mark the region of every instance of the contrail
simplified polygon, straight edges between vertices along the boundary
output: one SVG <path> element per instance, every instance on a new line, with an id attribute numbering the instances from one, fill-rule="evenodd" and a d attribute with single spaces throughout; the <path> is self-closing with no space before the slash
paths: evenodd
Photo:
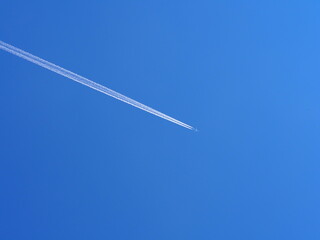
<path id="1" fill-rule="evenodd" d="M 104 86 L 90 80 L 86 78 L 76 74 L 61 67 L 45 60 L 31 54 L 4 42 L 0 41 L 0 49 L 1 49 L 40 66 L 68 78 L 84 85 L 98 91 L 117 99 L 138 108 L 157 116 L 181 126 L 191 130 L 197 130 L 191 126 L 173 118 L 154 109 L 134 100 L 119 93 Z"/>

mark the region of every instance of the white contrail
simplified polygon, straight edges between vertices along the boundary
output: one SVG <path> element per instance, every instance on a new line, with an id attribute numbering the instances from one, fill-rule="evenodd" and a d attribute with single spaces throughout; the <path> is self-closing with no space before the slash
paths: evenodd
<path id="1" fill-rule="evenodd" d="M 119 100 L 157 116 L 172 122 L 176 124 L 191 130 L 196 130 L 195 128 L 160 112 L 154 109 L 136 101 L 117 92 L 106 87 L 74 73 L 54 64 L 47 61 L 15 47 L 4 42 L 0 41 L 0 49 L 1 49 L 24 59 L 40 66 L 57 73 L 70 79 L 94 89 Z"/>

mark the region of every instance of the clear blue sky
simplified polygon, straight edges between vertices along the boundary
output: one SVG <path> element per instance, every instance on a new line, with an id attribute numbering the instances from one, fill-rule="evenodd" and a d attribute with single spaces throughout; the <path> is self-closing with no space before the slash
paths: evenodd
<path id="1" fill-rule="evenodd" d="M 320 66 L 320 1 L 181 1 L 11 1 L 2 1 L 0 9 L 0 39 L 98 82 L 198 128 L 200 132 L 193 132 L 146 113 L 2 51 L 0 57 L 0 239 L 78 239 L 219 239 L 223 240 L 246 239 L 320 239 L 320 173 Z"/>

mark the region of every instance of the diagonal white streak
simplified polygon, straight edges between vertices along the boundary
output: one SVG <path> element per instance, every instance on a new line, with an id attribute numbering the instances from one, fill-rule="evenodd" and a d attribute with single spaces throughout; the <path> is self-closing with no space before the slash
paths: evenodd
<path id="1" fill-rule="evenodd" d="M 10 53 L 33 63 L 75 81 L 105 94 L 115 98 L 126 103 L 143 110 L 164 119 L 191 130 L 197 130 L 191 126 L 173 118 L 154 109 L 134 100 L 119 93 L 104 86 L 99 84 L 79 75 L 65 69 L 52 63 L 31 54 L 4 42 L 0 41 L 0 48 Z"/>

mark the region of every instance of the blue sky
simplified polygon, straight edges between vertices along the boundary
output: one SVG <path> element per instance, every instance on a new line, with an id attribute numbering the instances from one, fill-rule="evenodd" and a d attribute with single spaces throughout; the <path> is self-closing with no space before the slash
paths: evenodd
<path id="1" fill-rule="evenodd" d="M 319 151 L 320 129 L 319 91 L 320 21 L 318 1 L 54 1 L 3 1 L 0 10 L 0 39 L 84 76 L 198 128 L 199 132 L 193 132 L 139 110 L 2 51 L 0 53 L 1 78 L 0 99 L 0 239 L 320 239 Z"/>

